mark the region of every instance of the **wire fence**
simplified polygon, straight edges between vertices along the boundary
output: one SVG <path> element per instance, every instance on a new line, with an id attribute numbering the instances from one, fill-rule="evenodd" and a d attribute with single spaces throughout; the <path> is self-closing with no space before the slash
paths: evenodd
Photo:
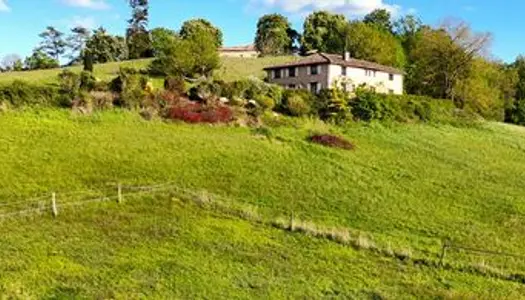
<path id="1" fill-rule="evenodd" d="M 36 197 L 4 203 L 0 203 L 0 221 L 15 218 L 37 215 L 42 215 L 49 214 L 56 218 L 65 208 L 82 206 L 94 203 L 108 202 L 123 203 L 126 197 L 132 197 L 168 191 L 171 193 L 175 192 L 177 196 L 184 197 L 189 197 L 202 199 L 207 197 L 216 201 L 223 201 L 223 203 L 232 203 L 232 199 L 203 191 L 198 191 L 190 189 L 182 188 L 173 182 L 158 184 L 146 186 L 140 186 L 116 184 L 112 185 L 111 189 L 105 190 L 83 190 L 60 193 L 50 193 L 49 195 Z M 518 254 L 514 253 L 469 247 L 454 243 L 448 239 L 443 239 L 439 237 L 434 237 L 441 241 L 441 253 L 435 253 L 439 260 L 439 265 L 443 266 L 451 253 L 451 251 L 462 252 L 492 256 L 497 257 L 519 259 L 525 263 L 525 255 Z M 379 234 L 389 236 L 385 232 Z"/>

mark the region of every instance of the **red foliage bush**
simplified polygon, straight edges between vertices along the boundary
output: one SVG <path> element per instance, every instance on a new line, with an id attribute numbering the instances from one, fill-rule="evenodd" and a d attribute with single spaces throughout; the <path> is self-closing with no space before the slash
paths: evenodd
<path id="1" fill-rule="evenodd" d="M 323 135 L 314 135 L 309 137 L 309 141 L 318 144 L 329 147 L 338 148 L 348 150 L 353 150 L 355 146 L 348 141 L 343 138 L 337 136 L 325 134 Z"/>
<path id="2" fill-rule="evenodd" d="M 193 102 L 188 102 L 186 103 L 182 103 L 178 105 L 172 106 L 168 113 L 168 116 L 170 119 L 179 120 L 190 123 L 227 123 L 233 121 L 233 112 L 230 107 L 224 106 L 208 106 L 201 103 Z"/>

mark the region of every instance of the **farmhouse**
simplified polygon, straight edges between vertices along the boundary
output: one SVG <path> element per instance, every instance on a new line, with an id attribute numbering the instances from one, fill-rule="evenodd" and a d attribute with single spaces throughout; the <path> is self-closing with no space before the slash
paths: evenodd
<path id="1" fill-rule="evenodd" d="M 351 58 L 349 53 L 347 52 L 342 55 L 319 53 L 312 54 L 300 60 L 270 67 L 264 68 L 268 75 L 268 81 L 290 89 L 308 89 L 317 94 L 321 89 L 331 87 L 336 85 L 350 92 L 352 92 L 357 87 L 365 85 L 379 93 L 403 94 L 403 72 L 395 68 L 382 65 L 362 60 Z"/>
<path id="2" fill-rule="evenodd" d="M 256 49 L 254 45 L 246 45 L 244 46 L 223 47 L 219 49 L 219 51 L 220 55 L 224 57 L 258 57 L 259 53 Z"/>

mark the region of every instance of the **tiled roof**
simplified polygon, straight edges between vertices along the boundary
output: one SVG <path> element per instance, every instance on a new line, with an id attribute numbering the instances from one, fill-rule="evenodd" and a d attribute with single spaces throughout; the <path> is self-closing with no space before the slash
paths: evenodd
<path id="1" fill-rule="evenodd" d="M 345 60 L 343 56 L 339 55 L 322 53 L 315 53 L 297 61 L 290 62 L 279 65 L 271 66 L 264 69 L 269 70 L 289 67 L 310 65 L 319 64 L 329 64 L 345 66 L 349 67 L 367 69 L 380 71 L 388 73 L 399 74 L 404 74 L 404 72 L 398 69 L 391 67 L 363 60 L 351 58 L 349 60 Z"/>
<path id="2" fill-rule="evenodd" d="M 256 51 L 255 47 L 252 43 L 251 45 L 237 46 L 228 47 L 224 47 L 220 48 L 220 51 L 223 52 L 239 52 L 252 51 Z"/>

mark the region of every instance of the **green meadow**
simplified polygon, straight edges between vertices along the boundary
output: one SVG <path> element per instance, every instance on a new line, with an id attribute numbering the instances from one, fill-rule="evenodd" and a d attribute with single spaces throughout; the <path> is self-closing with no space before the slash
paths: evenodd
<path id="1" fill-rule="evenodd" d="M 519 275 L 525 270 L 525 258 L 502 255 L 525 253 L 525 188 L 522 183 L 525 167 L 525 129 L 493 122 L 464 126 L 421 124 L 356 124 L 339 127 L 308 119 L 276 119 L 264 130 L 227 126 L 189 125 L 158 120 L 144 121 L 134 112 L 115 110 L 84 116 L 65 110 L 26 110 L 0 113 L 0 206 L 0 215 L 24 207 L 23 200 L 42 196 L 47 209 L 53 192 L 57 193 L 59 216 L 54 220 L 46 208 L 45 213 L 4 219 L 0 224 L 0 296 L 8 298 L 251 298 L 331 298 L 519 298 L 525 296 L 525 288 Z M 109 202 L 67 207 L 59 205 L 80 199 L 74 192 L 90 191 L 95 195 L 115 196 L 117 182 L 127 186 L 145 186 L 170 182 L 174 186 L 208 194 L 227 203 L 226 207 L 240 207 L 247 210 L 244 214 L 185 199 L 173 191 L 124 196 L 124 203 Z M 345 137 L 357 147 L 352 151 L 337 150 L 309 143 L 306 139 L 312 132 L 332 133 Z M 320 227 L 347 231 L 358 247 L 314 234 Z M 288 220 L 292 214 L 295 223 L 309 230 L 290 231 L 259 220 Z M 449 249 L 444 259 L 445 267 L 437 267 L 445 239 L 457 247 L 480 249 L 491 254 Z"/>

